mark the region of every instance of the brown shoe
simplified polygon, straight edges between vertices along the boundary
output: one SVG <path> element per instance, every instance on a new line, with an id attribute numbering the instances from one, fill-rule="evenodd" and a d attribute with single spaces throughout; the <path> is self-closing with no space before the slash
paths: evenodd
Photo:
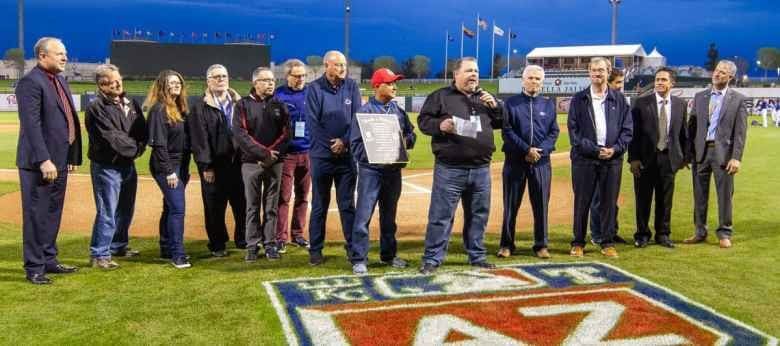
<path id="1" fill-rule="evenodd" d="M 541 248 L 540 250 L 536 251 L 536 256 L 541 259 L 547 259 L 551 258 L 551 256 L 547 248 Z"/>
<path id="2" fill-rule="evenodd" d="M 602 249 L 601 252 L 603 255 L 609 258 L 617 258 L 619 257 L 615 247 L 608 247 Z"/>
<path id="3" fill-rule="evenodd" d="M 118 264 L 110 259 L 99 259 L 93 258 L 91 261 L 91 266 L 94 268 L 98 268 L 104 270 L 113 270 L 119 268 L 119 264 Z"/>
<path id="4" fill-rule="evenodd" d="M 696 235 L 695 235 L 683 240 L 683 243 L 688 244 L 696 244 L 704 242 L 706 239 L 707 238 L 702 236 Z"/>
<path id="5" fill-rule="evenodd" d="M 570 255 L 573 257 L 584 257 L 584 248 L 581 246 L 573 246 L 570 251 Z"/>
<path id="6" fill-rule="evenodd" d="M 507 258 L 511 256 L 511 252 L 509 248 L 502 247 L 498 252 L 496 255 L 497 257 L 502 258 Z"/>
<path id="7" fill-rule="evenodd" d="M 724 249 L 732 247 L 732 243 L 729 238 L 724 238 L 719 240 L 719 244 L 720 248 L 724 248 Z"/>

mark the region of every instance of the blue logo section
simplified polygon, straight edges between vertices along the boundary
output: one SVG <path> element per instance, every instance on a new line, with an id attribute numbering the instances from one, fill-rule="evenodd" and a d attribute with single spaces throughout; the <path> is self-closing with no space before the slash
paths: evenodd
<path id="1" fill-rule="evenodd" d="M 492 271 L 475 271 L 441 272 L 435 275 L 427 276 L 414 273 L 402 273 L 380 276 L 342 276 L 273 281 L 264 283 L 274 303 L 287 335 L 289 344 L 313 344 L 302 323 L 299 309 L 360 303 L 366 303 L 432 297 L 456 297 L 465 295 L 528 291 L 543 289 L 547 291 L 558 289 L 612 287 L 616 286 L 626 287 L 652 300 L 663 304 L 697 322 L 730 336 L 733 345 L 777 345 L 777 340 L 742 323 L 719 314 L 712 309 L 693 302 L 681 295 L 615 267 L 600 263 L 545 263 L 505 266 Z"/>

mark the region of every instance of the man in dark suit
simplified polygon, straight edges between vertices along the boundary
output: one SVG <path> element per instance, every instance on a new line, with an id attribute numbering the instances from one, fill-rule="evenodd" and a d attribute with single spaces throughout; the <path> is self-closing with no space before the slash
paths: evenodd
<path id="1" fill-rule="evenodd" d="M 739 171 L 746 140 L 747 120 L 747 111 L 745 105 L 745 96 L 728 87 L 737 72 L 736 64 L 727 60 L 721 60 L 712 74 L 712 88 L 696 93 L 689 121 L 689 133 L 692 143 L 689 147 L 693 157 L 692 162 L 695 204 L 694 219 L 696 227 L 695 234 L 683 242 L 690 244 L 701 243 L 707 239 L 707 210 L 709 195 L 710 177 L 714 175 L 718 201 L 719 226 L 716 231 L 721 248 L 729 248 L 733 245 L 730 239 L 732 234 L 732 198 L 734 191 L 734 175 Z"/>
<path id="2" fill-rule="evenodd" d="M 16 164 L 19 169 L 23 212 L 23 256 L 27 280 L 34 284 L 47 284 L 52 283 L 45 273 L 74 273 L 78 268 L 60 264 L 57 258 L 56 240 L 60 226 L 68 173 L 82 163 L 80 124 L 67 82 L 58 74 L 64 71 L 67 60 L 67 53 L 64 44 L 57 38 L 43 37 L 36 43 L 34 50 L 38 64 L 18 82 L 16 92 L 19 108 L 20 128 Z"/>
<path id="3" fill-rule="evenodd" d="M 570 256 L 583 257 L 589 209 L 595 190 L 599 189 L 599 214 L 601 222 L 602 237 L 600 244 L 602 253 L 609 258 L 618 257 L 614 244 L 616 206 L 620 185 L 623 159 L 623 155 L 631 141 L 633 127 L 628 105 L 622 93 L 608 89 L 607 78 L 611 70 L 611 63 L 606 58 L 597 57 L 590 60 L 589 69 L 591 86 L 575 94 L 571 102 L 567 123 L 571 144 L 572 175 L 574 195 L 574 214 L 573 227 L 574 239 L 571 244 Z"/>
<path id="4" fill-rule="evenodd" d="M 676 172 L 686 164 L 685 151 L 687 147 L 687 106 L 683 100 L 669 94 L 676 81 L 675 71 L 662 66 L 655 73 L 655 93 L 636 99 L 631 110 L 634 128 L 633 138 L 629 147 L 628 159 L 634 179 L 634 186 L 636 201 L 636 231 L 634 238 L 636 247 L 643 248 L 647 245 L 652 234 L 648 226 L 653 196 L 654 192 L 656 201 L 654 222 L 655 232 L 655 243 L 668 248 L 675 247 L 669 238 L 671 212 Z"/>

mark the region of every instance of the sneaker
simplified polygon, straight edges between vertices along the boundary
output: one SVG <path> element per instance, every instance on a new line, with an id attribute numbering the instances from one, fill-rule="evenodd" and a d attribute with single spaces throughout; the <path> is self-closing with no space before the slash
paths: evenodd
<path id="1" fill-rule="evenodd" d="M 188 259 L 185 257 L 180 257 L 173 260 L 172 263 L 173 266 L 178 269 L 184 269 L 189 268 L 192 266 Z"/>
<path id="2" fill-rule="evenodd" d="M 135 257 L 140 255 L 140 253 L 138 250 L 134 250 L 128 247 L 127 248 L 120 250 L 118 250 L 111 255 L 114 257 Z"/>
<path id="3" fill-rule="evenodd" d="M 277 246 L 269 246 L 265 248 L 265 256 L 270 260 L 277 260 L 281 259 L 281 257 L 276 247 Z"/>
<path id="4" fill-rule="evenodd" d="M 543 259 L 547 259 L 551 258 L 551 256 L 547 248 L 542 248 L 535 252 L 535 253 L 538 258 Z"/>
<path id="5" fill-rule="evenodd" d="M 306 239 L 302 238 L 295 238 L 291 243 L 291 245 L 293 245 L 304 248 L 308 249 L 310 245 L 308 241 Z"/>
<path id="6" fill-rule="evenodd" d="M 495 269 L 496 267 L 496 265 L 485 260 L 480 262 L 471 263 L 471 266 L 474 267 L 482 269 Z"/>
<path id="7" fill-rule="evenodd" d="M 104 270 L 113 270 L 119 268 L 119 264 L 115 262 L 110 259 L 102 258 L 92 258 L 90 262 L 92 267 L 94 268 L 98 268 Z"/>
<path id="8" fill-rule="evenodd" d="M 601 252 L 603 255 L 609 258 L 617 258 L 619 257 L 615 247 L 608 247 L 602 249 Z"/>
<path id="9" fill-rule="evenodd" d="M 313 253 L 310 253 L 309 265 L 313 266 L 317 266 L 322 264 L 325 260 L 325 259 L 322 254 L 323 253 L 317 252 Z"/>
<path id="10" fill-rule="evenodd" d="M 501 247 L 496 255 L 498 258 L 507 258 L 511 256 L 511 251 L 509 248 L 503 247 L 502 248 Z"/>
<path id="11" fill-rule="evenodd" d="M 355 263 L 357 264 L 353 264 L 352 270 L 354 275 L 366 275 L 368 271 L 365 263 Z"/>
<path id="12" fill-rule="evenodd" d="M 435 273 L 438 268 L 437 266 L 431 263 L 424 263 L 422 267 L 420 268 L 419 272 L 424 275 L 430 275 Z"/>
<path id="13" fill-rule="evenodd" d="M 281 254 L 285 254 L 287 251 L 286 243 L 282 241 L 277 243 L 277 247 L 276 248 L 278 253 Z"/>
<path id="14" fill-rule="evenodd" d="M 245 261 L 248 262 L 256 262 L 258 259 L 258 250 L 255 248 L 248 248 L 247 251 L 247 253 L 245 257 Z"/>
<path id="15" fill-rule="evenodd" d="M 167 260 L 168 260 L 172 259 L 172 255 L 171 255 L 167 253 L 161 253 L 160 255 L 160 259 Z M 192 258 L 188 255 L 186 255 L 184 256 L 186 260 L 190 260 Z"/>
<path id="16" fill-rule="evenodd" d="M 622 244 L 627 244 L 627 241 L 618 235 L 615 235 L 612 242 Z"/>
<path id="17" fill-rule="evenodd" d="M 570 255 L 573 257 L 584 257 L 584 248 L 581 246 L 573 246 L 570 251 Z"/>
<path id="18" fill-rule="evenodd" d="M 212 251 L 211 253 L 212 257 L 222 258 L 225 257 L 226 257 L 230 254 L 227 252 L 228 251 L 223 249 L 223 250 Z"/>
<path id="19" fill-rule="evenodd" d="M 399 257 L 394 257 L 393 259 L 389 261 L 381 260 L 380 261 L 382 264 L 389 265 L 395 268 L 404 268 L 408 267 L 408 262 L 404 260 Z"/>

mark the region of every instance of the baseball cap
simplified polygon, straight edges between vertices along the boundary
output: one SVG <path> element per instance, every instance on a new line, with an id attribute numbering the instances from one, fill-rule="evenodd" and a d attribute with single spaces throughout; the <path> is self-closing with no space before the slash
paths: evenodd
<path id="1" fill-rule="evenodd" d="M 371 81 L 373 87 L 377 87 L 383 83 L 391 83 L 404 78 L 404 76 L 395 74 L 390 70 L 386 68 L 381 68 L 374 71 Z"/>

